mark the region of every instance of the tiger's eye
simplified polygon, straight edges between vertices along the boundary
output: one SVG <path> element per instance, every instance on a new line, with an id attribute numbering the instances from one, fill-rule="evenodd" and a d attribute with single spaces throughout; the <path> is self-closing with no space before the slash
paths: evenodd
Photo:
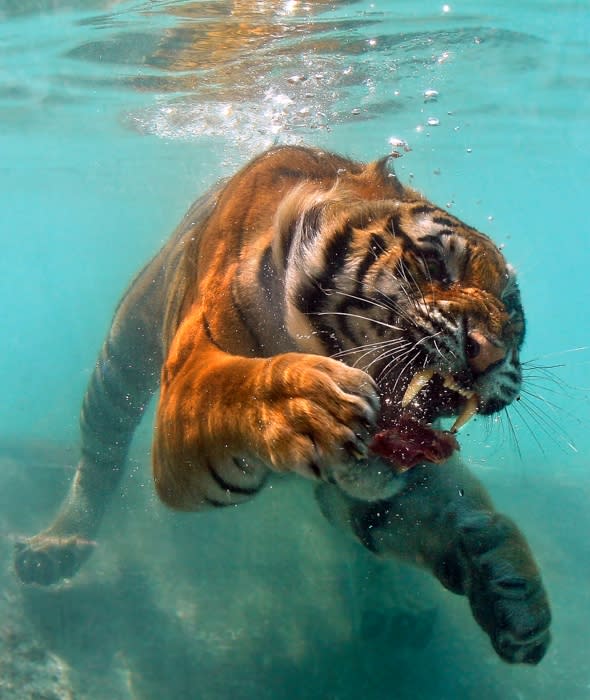
<path id="1" fill-rule="evenodd" d="M 440 272 L 440 265 L 436 260 L 432 260 L 427 262 L 427 269 L 430 275 L 434 277 L 438 277 Z"/>
<path id="2" fill-rule="evenodd" d="M 438 281 L 444 285 L 449 284 L 450 280 L 445 264 L 440 258 L 433 256 L 424 257 L 424 264 L 428 275 L 432 281 Z"/>
<path id="3" fill-rule="evenodd" d="M 477 357 L 480 352 L 480 346 L 478 342 L 474 339 L 472 337 L 468 336 L 465 343 L 465 354 L 468 359 L 473 359 Z"/>

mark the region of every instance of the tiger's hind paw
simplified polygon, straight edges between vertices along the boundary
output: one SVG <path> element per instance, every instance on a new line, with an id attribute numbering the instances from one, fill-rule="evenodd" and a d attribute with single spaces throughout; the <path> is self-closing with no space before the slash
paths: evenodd
<path id="1" fill-rule="evenodd" d="M 44 534 L 40 534 L 32 538 L 15 542 L 14 563 L 15 571 L 21 582 L 27 584 L 36 584 L 46 586 L 56 583 L 63 579 L 72 577 L 94 549 L 96 542 L 75 535 L 67 537 L 57 537 Z"/>
<path id="2" fill-rule="evenodd" d="M 460 543 L 462 566 L 458 567 L 448 561 L 439 573 L 449 589 L 467 593 L 474 617 L 489 636 L 495 650 L 502 659 L 510 663 L 538 664 L 544 656 L 550 643 L 550 631 L 551 615 L 549 603 L 538 571 L 526 543 L 514 524 L 502 515 L 484 512 L 470 514 L 459 523 Z"/>

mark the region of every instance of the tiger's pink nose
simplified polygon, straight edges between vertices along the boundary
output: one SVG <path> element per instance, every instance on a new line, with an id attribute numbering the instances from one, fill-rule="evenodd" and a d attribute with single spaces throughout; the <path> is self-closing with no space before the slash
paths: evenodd
<path id="1" fill-rule="evenodd" d="M 501 345 L 495 344 L 487 338 L 484 334 L 477 330 L 473 330 L 468 333 L 465 348 L 466 357 L 469 365 L 476 374 L 481 374 L 487 370 L 493 365 L 502 360 L 506 354 L 505 348 Z"/>

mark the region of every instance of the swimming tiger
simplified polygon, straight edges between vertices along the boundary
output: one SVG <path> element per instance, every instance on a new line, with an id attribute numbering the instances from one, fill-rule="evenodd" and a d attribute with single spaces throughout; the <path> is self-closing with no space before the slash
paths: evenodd
<path id="1" fill-rule="evenodd" d="M 47 585 L 74 574 L 90 551 L 108 500 L 121 479 L 131 438 L 153 393 L 160 387 L 153 438 L 153 478 L 160 499 L 174 509 L 193 511 L 239 505 L 258 494 L 271 472 L 294 473 L 317 482 L 316 495 L 322 512 L 377 555 L 397 557 L 430 570 L 447 589 L 467 596 L 475 619 L 488 634 L 498 655 L 509 662 L 539 663 L 549 645 L 550 608 L 538 569 L 523 534 L 511 520 L 496 511 L 485 489 L 454 454 L 443 466 L 424 462 L 412 469 L 399 470 L 369 450 L 373 436 L 403 418 L 428 428 L 444 417 L 455 417 L 455 430 L 474 413 L 493 415 L 518 397 L 522 376 L 519 354 L 525 331 L 524 316 L 514 272 L 492 241 L 401 183 L 392 171 L 389 157 L 367 165 L 310 147 L 282 146 L 265 152 L 193 204 L 169 241 L 135 278 L 119 305 L 90 380 L 81 411 L 81 456 L 71 490 L 51 527 L 16 546 L 15 567 L 22 582 Z"/>

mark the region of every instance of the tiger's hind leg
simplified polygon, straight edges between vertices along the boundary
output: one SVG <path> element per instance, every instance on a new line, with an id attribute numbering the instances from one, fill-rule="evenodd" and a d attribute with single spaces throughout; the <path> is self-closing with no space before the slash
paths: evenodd
<path id="1" fill-rule="evenodd" d="M 162 361 L 161 336 L 165 283 L 165 273 L 162 264 L 163 251 L 142 271 L 121 301 L 89 382 L 80 416 L 81 438 L 81 456 L 70 490 L 54 522 L 44 531 L 15 545 L 15 569 L 22 582 L 48 585 L 73 575 L 93 550 L 95 537 L 105 509 L 123 474 L 128 450 L 134 432 L 153 393 L 158 386 Z"/>
<path id="2" fill-rule="evenodd" d="M 512 521 L 495 511 L 490 499 L 480 483 L 463 465 L 457 461 L 443 466 L 426 466 L 414 469 L 407 474 L 405 486 L 396 496 L 386 500 L 374 502 L 355 500 L 333 486 L 325 484 L 318 486 L 316 493 L 322 512 L 332 522 L 349 530 L 371 551 L 382 556 L 393 556 L 429 569 L 445 587 L 455 593 L 467 596 L 474 618 L 488 635 L 497 654 L 507 662 L 536 664 L 543 658 L 550 641 L 550 608 L 540 575 L 525 538 Z"/>

